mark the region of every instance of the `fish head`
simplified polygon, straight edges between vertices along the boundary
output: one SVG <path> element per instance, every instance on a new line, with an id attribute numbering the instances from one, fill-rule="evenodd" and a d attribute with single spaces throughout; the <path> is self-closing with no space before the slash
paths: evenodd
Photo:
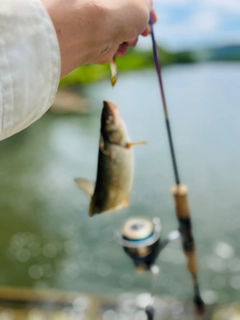
<path id="1" fill-rule="evenodd" d="M 118 129 L 121 125 L 121 116 L 118 107 L 113 103 L 108 101 L 104 101 L 103 104 L 102 116 L 101 121 L 101 125 L 103 130 L 107 132 L 110 132 Z"/>
<path id="2" fill-rule="evenodd" d="M 108 141 L 113 143 L 120 144 L 124 143 L 127 137 L 127 133 L 125 124 L 120 114 L 120 112 L 117 106 L 113 103 L 108 101 L 104 101 L 103 103 L 103 107 L 101 121 L 101 132 L 104 139 Z"/>

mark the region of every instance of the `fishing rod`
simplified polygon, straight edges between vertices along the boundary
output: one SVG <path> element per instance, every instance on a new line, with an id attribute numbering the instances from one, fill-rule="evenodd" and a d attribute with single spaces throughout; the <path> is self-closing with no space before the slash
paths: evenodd
<path id="1" fill-rule="evenodd" d="M 154 57 L 154 61 L 158 78 L 159 85 L 162 102 L 164 113 L 167 132 L 168 137 L 173 168 L 176 185 L 172 189 L 172 193 L 175 201 L 175 205 L 176 213 L 179 223 L 179 229 L 181 234 L 183 250 L 185 254 L 187 261 L 187 266 L 193 280 L 194 290 L 194 299 L 193 299 L 196 309 L 197 314 L 202 315 L 204 312 L 204 303 L 201 297 L 199 287 L 197 275 L 198 271 L 195 243 L 192 231 L 192 226 L 190 212 L 187 195 L 189 191 L 185 185 L 180 184 L 180 180 L 174 148 L 168 112 L 164 90 L 162 77 L 161 72 L 161 66 L 159 57 L 157 44 L 155 38 L 153 24 L 153 17 L 150 13 L 150 18 L 151 34 Z"/>
<path id="2" fill-rule="evenodd" d="M 198 315 L 203 315 L 205 310 L 204 303 L 201 297 L 200 292 L 197 275 L 198 272 L 195 243 L 192 231 L 192 226 L 189 206 L 188 201 L 188 190 L 186 186 L 180 183 L 180 179 L 178 169 L 175 153 L 170 124 L 167 106 L 161 72 L 161 66 L 153 28 L 153 18 L 151 13 L 150 18 L 151 33 L 153 49 L 154 61 L 157 73 L 166 126 L 175 181 L 176 185 L 172 187 L 172 192 L 175 202 L 176 215 L 179 223 L 179 230 L 171 232 L 165 240 L 160 239 L 161 226 L 159 218 L 154 218 L 152 222 L 146 219 L 140 218 L 129 219 L 125 224 L 122 231 L 118 235 L 118 241 L 125 251 L 133 261 L 137 271 L 149 270 L 152 274 L 152 286 L 151 293 L 153 298 L 154 294 L 154 288 L 156 288 L 156 281 L 160 273 L 154 273 L 157 269 L 155 262 L 162 250 L 171 242 L 181 237 L 183 250 L 186 257 L 188 269 L 192 277 L 194 289 L 194 296 L 193 300 L 195 305 L 196 311 Z M 114 86 L 117 80 L 117 69 L 115 57 L 110 64 L 112 86 Z M 153 320 L 154 316 L 154 309 L 153 305 L 149 305 L 145 310 L 148 320 Z"/>

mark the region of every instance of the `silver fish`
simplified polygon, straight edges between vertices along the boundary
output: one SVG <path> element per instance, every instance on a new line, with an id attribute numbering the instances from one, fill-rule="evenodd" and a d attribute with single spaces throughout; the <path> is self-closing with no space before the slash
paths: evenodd
<path id="1" fill-rule="evenodd" d="M 85 179 L 80 178 L 76 178 L 75 181 L 80 188 L 91 196 L 91 200 L 89 210 L 89 216 L 93 216 L 94 214 L 118 210 L 129 205 L 130 192 L 132 187 L 134 170 L 133 151 L 133 146 L 136 144 L 146 144 L 143 142 L 131 143 L 126 126 L 120 114 L 118 107 L 113 102 L 104 101 L 101 119 L 101 131 L 99 147 L 98 164 L 96 184 Z"/>

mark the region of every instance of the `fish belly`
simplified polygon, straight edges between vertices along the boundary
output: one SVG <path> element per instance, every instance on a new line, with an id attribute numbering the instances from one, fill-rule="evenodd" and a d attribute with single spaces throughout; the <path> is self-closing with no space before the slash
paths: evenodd
<path id="1" fill-rule="evenodd" d="M 100 149 L 99 152 L 99 156 L 97 178 L 95 191 L 92 200 L 90 207 L 90 215 L 104 212 L 117 210 L 124 206 L 124 203 L 129 197 L 132 186 L 133 180 L 133 172 L 134 168 L 133 161 L 133 148 L 125 148 L 121 146 L 113 144 L 105 144 L 105 148 L 103 153 Z"/>

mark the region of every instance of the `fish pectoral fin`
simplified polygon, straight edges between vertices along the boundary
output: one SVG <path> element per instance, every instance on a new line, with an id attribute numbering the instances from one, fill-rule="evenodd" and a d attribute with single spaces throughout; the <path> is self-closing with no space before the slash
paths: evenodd
<path id="1" fill-rule="evenodd" d="M 112 156 L 110 152 L 105 149 L 105 146 L 103 137 L 101 135 L 99 147 L 101 151 L 104 155 L 109 156 L 111 159 L 112 157 Z"/>
<path id="2" fill-rule="evenodd" d="M 125 205 L 123 206 L 128 207 L 130 203 L 130 196 L 129 196 L 125 199 L 124 204 Z"/>
<path id="3" fill-rule="evenodd" d="M 80 189 L 84 191 L 86 193 L 91 196 L 93 196 L 95 188 L 95 183 L 90 181 L 86 179 L 80 178 L 75 178 L 74 180 Z"/>
<path id="4" fill-rule="evenodd" d="M 140 141 L 138 142 L 128 142 L 125 144 L 125 148 L 129 149 L 130 148 L 136 145 L 143 145 L 144 143 L 144 145 L 148 143 L 145 141 Z"/>

